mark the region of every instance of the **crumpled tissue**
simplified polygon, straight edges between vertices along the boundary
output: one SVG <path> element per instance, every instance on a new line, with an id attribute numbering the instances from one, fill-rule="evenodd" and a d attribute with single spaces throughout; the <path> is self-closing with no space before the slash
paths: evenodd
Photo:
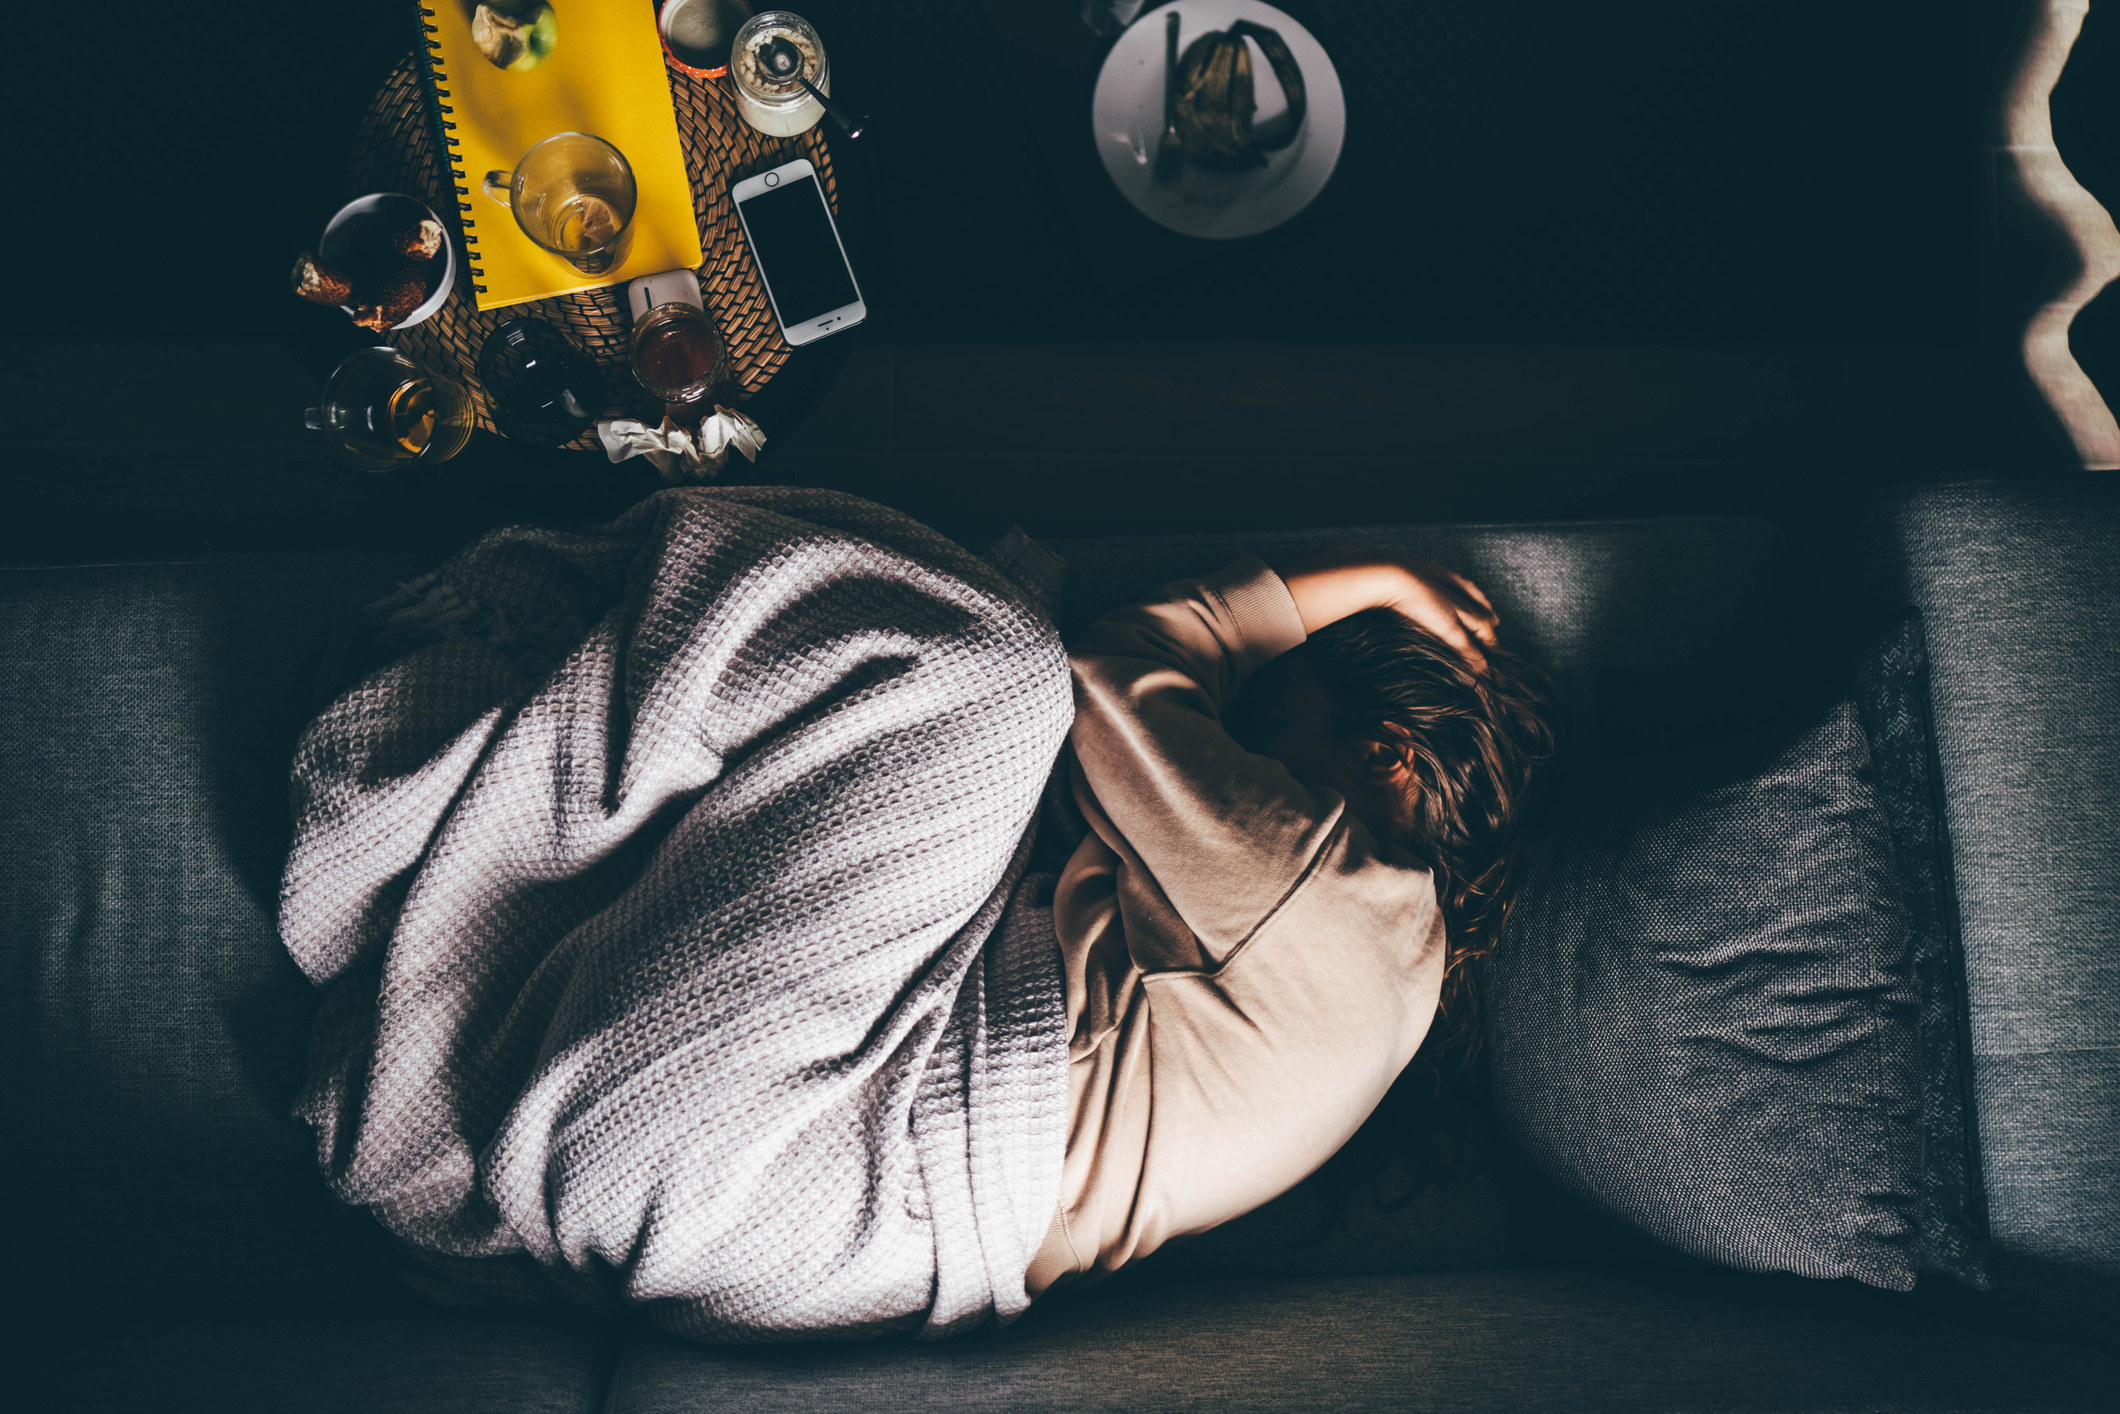
<path id="1" fill-rule="evenodd" d="M 711 481 L 725 468 L 732 448 L 754 463 L 767 438 L 757 423 L 739 411 L 716 405 L 713 415 L 703 419 L 697 432 L 678 426 L 666 417 L 658 429 L 631 419 L 609 419 L 597 424 L 597 433 L 613 463 L 645 454 L 666 484 Z"/>

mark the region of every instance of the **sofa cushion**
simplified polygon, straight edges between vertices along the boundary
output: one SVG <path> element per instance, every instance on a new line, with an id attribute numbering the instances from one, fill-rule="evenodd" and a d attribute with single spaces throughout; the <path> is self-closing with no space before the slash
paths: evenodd
<path id="1" fill-rule="evenodd" d="M 1886 511 L 1881 551 L 1901 568 L 1900 599 L 1922 613 L 1930 665 L 1933 712 L 1963 944 L 1982 1167 L 1992 1234 L 1996 1300 L 1977 1303 L 2000 1319 L 2023 1318 L 2109 1341 L 2120 1312 L 2120 932 L 2114 889 L 2120 874 L 2120 486 L 2109 473 L 2058 483 L 1955 483 L 1914 490 Z"/>
<path id="2" fill-rule="evenodd" d="M 606 1328 L 424 1312 L 409 1315 L 298 1319 L 108 1321 L 16 1328 L 6 1342 L 14 1348 L 7 1385 L 14 1407 L 84 1414 L 226 1414 L 588 1414 L 598 1408 L 614 1338 Z"/>
<path id="3" fill-rule="evenodd" d="M 1618 805 L 1630 781 L 1597 773 L 1530 849 L 1508 937 L 1486 968 L 1493 1087 L 1504 1128 L 1551 1173 L 1653 1235 L 1693 1255 L 1747 1269 L 1855 1279 L 1898 1291 L 1914 1287 L 1920 1171 L 1918 1038 L 1909 946 L 1887 824 L 1876 798 L 1869 750 L 1853 703 L 1839 702 L 1759 771 L 1696 793 L 1686 789 Z"/>
<path id="4" fill-rule="evenodd" d="M 289 824 L 286 775 L 296 733 L 315 705 L 312 688 L 336 616 L 389 590 L 395 566 L 332 558 L 0 571 L 0 714 L 9 736 L 0 762 L 0 1042 L 0 1200 L 19 1215 L 8 1258 L 15 1289 L 70 1311 L 262 1309 L 400 1299 L 400 1288 L 369 1255 L 363 1229 L 329 1199 L 317 1176 L 310 1137 L 287 1114 L 301 1077 L 313 992 L 276 941 L 275 902 Z"/>
<path id="5" fill-rule="evenodd" d="M 1887 628 L 1857 668 L 1854 694 L 1874 761 L 1879 804 L 1888 823 L 1909 936 L 1910 961 L 1918 1007 L 1921 1161 L 1919 1225 L 1919 1270 L 1946 1275 L 1976 1290 L 1989 1289 L 1987 1210 L 1979 1163 L 1962 953 L 1940 774 L 1935 752 L 1924 633 L 1918 612 L 1910 610 Z"/>
<path id="6" fill-rule="evenodd" d="M 927 1344 L 904 1340 L 826 1346 L 714 1349 L 647 1334 L 628 1342 L 612 1380 L 607 1414 L 838 1410 L 1272 1410 L 1627 1411 L 1946 1410 L 2003 1414 L 2107 1410 L 2120 1362 L 2110 1354 L 1968 1332 L 1915 1317 L 1888 1295 L 1863 1288 L 1715 1273 L 1712 1281 L 1621 1272 L 1519 1269 L 1384 1276 L 1170 1283 L 1115 1281 L 1042 1299 L 1013 1327 Z"/>

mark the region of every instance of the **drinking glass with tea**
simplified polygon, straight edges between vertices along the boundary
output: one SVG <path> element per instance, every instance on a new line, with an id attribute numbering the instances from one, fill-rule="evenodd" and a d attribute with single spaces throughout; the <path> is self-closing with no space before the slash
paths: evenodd
<path id="1" fill-rule="evenodd" d="M 607 274 L 623 261 L 630 238 L 637 199 L 635 176 L 624 156 L 612 144 L 590 134 L 565 132 L 544 139 L 528 150 L 512 170 L 486 172 L 481 186 L 486 195 L 511 210 L 520 229 L 538 246 L 571 262 L 585 274 Z"/>
<path id="2" fill-rule="evenodd" d="M 393 347 L 379 346 L 358 351 L 339 364 L 325 384 L 322 405 L 308 409 L 304 420 L 310 429 L 323 431 L 341 457 L 360 470 L 377 473 L 443 462 L 463 451 L 473 429 L 474 415 L 468 393 L 460 383 L 419 366 Z"/>
<path id="3" fill-rule="evenodd" d="M 681 408 L 703 403 L 725 371 L 726 351 L 712 320 L 700 307 L 680 300 L 655 305 L 635 321 L 630 358 L 636 379 L 646 391 L 666 405 Z"/>

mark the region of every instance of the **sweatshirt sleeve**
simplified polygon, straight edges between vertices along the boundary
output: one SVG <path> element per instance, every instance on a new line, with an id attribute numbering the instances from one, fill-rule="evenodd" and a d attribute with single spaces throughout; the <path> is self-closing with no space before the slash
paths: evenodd
<path id="1" fill-rule="evenodd" d="M 1246 555 L 1212 576 L 1174 582 L 1134 605 L 1107 615 L 1085 632 L 1070 655 L 1077 708 L 1070 740 L 1085 783 L 1107 828 L 1142 864 L 1189 927 L 1209 963 L 1220 964 L 1299 886 L 1328 841 L 1344 826 L 1345 802 L 1334 792 L 1305 789 L 1278 761 L 1245 751 L 1223 726 L 1223 714 L 1252 672 L 1306 638 L 1300 616 L 1285 584 L 1262 560 Z"/>

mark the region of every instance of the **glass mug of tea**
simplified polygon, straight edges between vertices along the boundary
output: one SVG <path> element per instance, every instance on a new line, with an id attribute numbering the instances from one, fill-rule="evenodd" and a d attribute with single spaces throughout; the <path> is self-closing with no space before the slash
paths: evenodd
<path id="1" fill-rule="evenodd" d="M 631 363 L 636 379 L 645 390 L 667 406 L 681 406 L 701 402 L 726 373 L 726 351 L 711 318 L 701 308 L 688 302 L 674 301 L 657 305 L 636 320 L 631 346 Z"/>
<path id="2" fill-rule="evenodd" d="M 324 431 L 340 455 L 359 470 L 377 473 L 447 461 L 468 443 L 475 419 L 469 396 L 461 384 L 423 368 L 392 347 L 378 346 L 356 352 L 341 363 L 327 379 L 321 406 L 308 409 L 304 420 L 310 429 Z"/>
<path id="3" fill-rule="evenodd" d="M 586 274 L 606 274 L 622 262 L 630 237 L 637 196 L 635 177 L 624 156 L 608 142 L 587 133 L 563 132 L 537 142 L 511 170 L 486 172 L 481 186 L 486 195 L 511 210 L 521 231 L 540 247 L 566 259 Z"/>

